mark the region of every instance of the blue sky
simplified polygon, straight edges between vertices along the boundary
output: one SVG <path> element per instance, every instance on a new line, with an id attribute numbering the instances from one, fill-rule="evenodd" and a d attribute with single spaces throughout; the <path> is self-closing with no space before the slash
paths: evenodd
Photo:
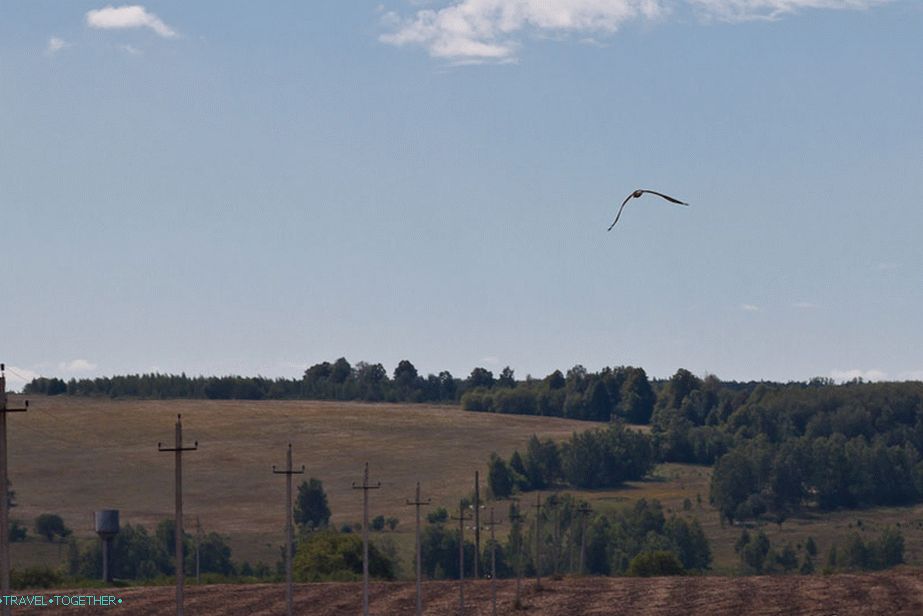
<path id="1" fill-rule="evenodd" d="M 35 374 L 64 377 L 148 371 L 295 376 L 308 364 L 339 357 L 383 363 L 389 371 L 405 357 L 424 372 L 512 366 L 520 378 L 570 366 L 641 365 L 653 376 L 668 376 L 680 367 L 729 379 L 923 378 L 923 210 L 923 3 L 914 0 L 485 0 L 353 2 L 153 2 L 137 5 L 32 0 L 0 3 L 0 236 L 5 265 L 0 320 L 0 358 L 14 368 L 9 385 Z M 693 204 L 685 209 L 648 197 L 632 202 L 611 234 L 606 231 L 621 200 L 636 187 L 661 190 Z"/>

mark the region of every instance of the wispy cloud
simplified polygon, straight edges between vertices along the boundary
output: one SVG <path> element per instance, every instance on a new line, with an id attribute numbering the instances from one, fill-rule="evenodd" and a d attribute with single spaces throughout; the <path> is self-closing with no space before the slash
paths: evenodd
<path id="1" fill-rule="evenodd" d="M 498 365 L 500 361 L 498 357 L 494 356 L 481 357 L 480 362 L 487 364 L 494 365 Z"/>
<path id="2" fill-rule="evenodd" d="M 865 370 L 857 369 L 852 369 L 848 370 L 832 370 L 830 376 L 837 381 L 850 381 L 859 378 L 866 381 L 880 381 L 887 380 L 888 376 L 886 372 L 876 369 Z"/>
<path id="3" fill-rule="evenodd" d="M 51 36 L 48 41 L 45 52 L 47 56 L 52 56 L 64 49 L 71 46 L 68 42 L 56 36 Z"/>
<path id="4" fill-rule="evenodd" d="M 127 44 L 119 46 L 122 50 L 131 55 L 141 55 L 142 51 L 134 46 Z"/>
<path id="5" fill-rule="evenodd" d="M 86 372 L 94 370 L 97 368 L 97 364 L 91 362 L 85 359 L 79 358 L 67 362 L 63 362 L 58 365 L 59 369 L 66 372 Z"/>
<path id="6" fill-rule="evenodd" d="M 774 20 L 805 9 L 866 9 L 889 2 L 891 0 L 686 0 L 697 8 L 702 16 L 709 19 L 716 19 L 728 21 Z"/>
<path id="7" fill-rule="evenodd" d="M 142 5 L 135 5 L 115 7 L 110 5 L 100 9 L 91 10 L 86 13 L 85 20 L 88 27 L 100 29 L 119 29 L 147 27 L 162 37 L 171 38 L 178 36 L 175 30 L 162 21 L 159 17 L 148 11 Z"/>
<path id="8" fill-rule="evenodd" d="M 443 8 L 419 10 L 412 18 L 404 19 L 391 11 L 384 16 L 385 22 L 393 31 L 380 37 L 383 42 L 394 45 L 418 45 L 424 47 L 434 57 L 465 61 L 510 61 L 521 43 L 517 37 L 525 31 L 562 34 L 614 33 L 624 21 L 640 18 L 654 19 L 665 11 L 661 0 L 461 0 Z"/>
<path id="9" fill-rule="evenodd" d="M 752 304 L 744 303 L 740 305 L 740 308 L 745 311 L 752 312 L 756 312 L 760 311 L 760 307 L 756 305 Z"/>
<path id="10" fill-rule="evenodd" d="M 795 308 L 807 310 L 817 308 L 817 304 L 813 302 L 807 301 L 797 301 L 790 304 Z"/>
<path id="11" fill-rule="evenodd" d="M 397 46 L 418 46 L 426 49 L 431 56 L 458 63 L 515 61 L 517 52 L 525 35 L 532 34 L 542 38 L 559 38 L 571 35 L 581 41 L 590 39 L 598 43 L 598 37 L 611 35 L 627 22 L 660 20 L 685 9 L 693 11 L 703 20 L 739 21 L 775 19 L 805 9 L 866 9 L 892 0 L 454 0 L 441 8 L 418 9 L 412 17 L 404 17 L 394 12 L 386 12 L 381 20 L 389 32 L 379 37 L 382 42 Z"/>

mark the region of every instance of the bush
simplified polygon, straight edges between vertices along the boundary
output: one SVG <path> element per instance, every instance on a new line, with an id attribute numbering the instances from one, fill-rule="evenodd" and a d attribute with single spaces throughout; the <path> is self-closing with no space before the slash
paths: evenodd
<path id="1" fill-rule="evenodd" d="M 38 516 L 35 520 L 35 529 L 37 534 L 43 537 L 48 541 L 53 541 L 56 536 L 62 539 L 66 538 L 71 534 L 71 530 L 65 526 L 63 519 L 59 515 L 46 513 Z"/>
<path id="2" fill-rule="evenodd" d="M 672 552 L 664 550 L 643 552 L 635 556 L 630 562 L 628 572 L 630 576 L 646 577 L 659 576 L 682 575 L 684 572 L 682 565 L 676 555 Z"/>
<path id="3" fill-rule="evenodd" d="M 19 571 L 14 569 L 11 573 L 11 584 L 12 588 L 18 590 L 36 588 L 51 588 L 60 584 L 62 580 L 61 576 L 57 571 L 46 566 L 35 566 Z"/>
<path id="4" fill-rule="evenodd" d="M 362 556 L 363 544 L 361 538 L 354 533 L 345 534 L 332 531 L 321 531 L 312 534 L 304 541 L 298 545 L 294 561 L 294 575 L 300 581 L 346 581 L 359 579 L 362 573 Z M 395 563 L 386 557 L 374 544 L 369 544 L 369 571 L 371 576 L 382 579 L 393 579 L 395 575 Z"/>

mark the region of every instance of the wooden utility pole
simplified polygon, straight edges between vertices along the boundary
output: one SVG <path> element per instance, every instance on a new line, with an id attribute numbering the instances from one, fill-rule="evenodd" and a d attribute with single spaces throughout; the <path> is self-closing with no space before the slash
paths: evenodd
<path id="1" fill-rule="evenodd" d="M 536 589 L 541 590 L 541 569 L 542 565 L 541 552 L 541 511 L 542 507 L 541 498 L 541 494 L 537 492 L 536 499 L 536 504 L 532 506 L 536 509 L 535 528 L 535 547 L 536 557 L 535 561 L 536 577 Z"/>
<path id="2" fill-rule="evenodd" d="M 581 518 L 581 539 L 580 552 L 579 573 L 581 576 L 585 574 L 585 551 L 586 527 L 587 517 L 594 511 L 584 501 L 576 511 Z"/>
<path id="3" fill-rule="evenodd" d="M 475 471 L 474 510 L 475 551 L 475 556 L 473 566 L 473 579 L 479 579 L 479 562 L 481 553 L 480 548 L 480 524 L 479 517 L 480 507 L 479 484 L 479 471 Z"/>
<path id="4" fill-rule="evenodd" d="M 413 501 L 407 499 L 406 504 L 409 506 L 415 506 L 416 512 L 415 543 L 416 573 L 416 616 L 422 616 L 422 571 L 421 548 L 421 516 L 420 507 L 431 504 L 431 499 L 422 502 L 421 498 L 420 483 L 417 481 L 415 497 Z"/>
<path id="5" fill-rule="evenodd" d="M 176 587 L 176 610 L 177 616 L 184 616 L 184 565 L 183 542 L 182 481 L 182 452 L 197 450 L 197 440 L 193 447 L 183 447 L 181 415 L 177 415 L 177 419 L 175 427 L 175 446 L 171 448 L 163 447 L 162 443 L 158 442 L 158 452 L 175 452 L 175 533 Z"/>
<path id="6" fill-rule="evenodd" d="M 521 599 L 521 581 L 523 564 L 522 560 L 523 542 L 523 538 L 521 530 L 521 521 L 525 518 L 520 513 L 518 499 L 513 499 L 514 503 L 511 507 L 510 513 L 508 517 L 512 524 L 512 529 L 513 535 L 516 539 L 516 559 L 515 563 L 516 573 L 516 587 L 514 605 L 515 610 L 522 608 Z"/>
<path id="7" fill-rule="evenodd" d="M 292 451 L 292 446 L 289 442 L 287 450 L 286 470 L 276 470 L 276 465 L 272 466 L 272 473 L 286 475 L 285 517 L 286 521 L 285 528 L 286 539 L 285 544 L 286 590 L 286 602 L 287 616 L 293 616 L 293 572 L 292 568 L 293 546 L 293 519 L 292 502 L 293 494 L 292 479 L 294 474 L 304 474 L 305 468 L 303 464 L 300 470 L 293 470 Z"/>
<path id="8" fill-rule="evenodd" d="M 496 547 L 497 543 L 495 537 L 495 526 L 501 522 L 495 521 L 494 514 L 494 507 L 490 508 L 489 522 L 491 553 L 491 592 L 492 616 L 497 616 L 496 585 Z"/>
<path id="9" fill-rule="evenodd" d="M 202 534 L 200 521 L 199 516 L 196 516 L 196 541 L 195 545 L 196 553 L 196 559 L 195 563 L 196 569 L 196 584 L 199 585 L 200 583 L 200 550 Z"/>
<path id="10" fill-rule="evenodd" d="M 464 594 L 464 523 L 472 518 L 465 516 L 465 510 L 463 501 L 459 503 L 459 516 L 451 519 L 459 521 L 459 616 L 463 616 L 465 611 Z"/>
<path id="11" fill-rule="evenodd" d="M 5 364 L 0 364 L 0 500 L 2 504 L 0 508 L 0 585 L 3 597 L 10 596 L 10 575 L 11 567 L 9 537 L 9 516 L 10 496 L 8 472 L 7 423 L 7 413 L 14 412 L 25 412 L 28 408 L 28 401 L 25 401 L 25 406 L 21 409 L 8 408 L 5 379 Z M 0 598 L 2 605 L 2 616 L 10 616 L 10 608 L 5 599 Z"/>
<path id="12" fill-rule="evenodd" d="M 369 559 L 368 555 L 369 535 L 368 496 L 368 491 L 374 489 L 379 489 L 381 486 L 380 481 L 373 485 L 369 483 L 369 466 L 367 461 L 364 468 L 363 483 L 360 485 L 352 484 L 353 489 L 359 489 L 363 490 L 363 616 L 368 616 L 369 612 Z"/>

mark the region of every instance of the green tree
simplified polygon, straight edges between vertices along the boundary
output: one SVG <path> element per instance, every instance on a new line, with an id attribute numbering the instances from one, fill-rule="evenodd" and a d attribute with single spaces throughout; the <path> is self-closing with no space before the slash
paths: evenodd
<path id="1" fill-rule="evenodd" d="M 326 494 L 321 480 L 313 477 L 299 485 L 294 510 L 294 519 L 297 524 L 316 528 L 328 526 L 331 514 Z"/>
<path id="2" fill-rule="evenodd" d="M 511 366 L 506 366 L 501 372 L 497 380 L 497 386 L 507 388 L 512 388 L 516 386 L 516 380 L 515 382 L 514 371 L 509 367 Z"/>
<path id="3" fill-rule="evenodd" d="M 630 367 L 621 388 L 620 402 L 617 410 L 629 423 L 649 424 L 656 398 L 644 369 Z"/>
<path id="4" fill-rule="evenodd" d="M 512 493 L 513 489 L 513 477 L 511 472 L 505 461 L 494 452 L 490 456 L 488 464 L 488 488 L 492 496 L 497 499 L 509 497 Z"/>
<path id="5" fill-rule="evenodd" d="M 329 530 L 309 534 L 305 540 L 299 543 L 293 563 L 294 576 L 300 582 L 327 581 L 346 581 L 359 579 L 362 573 L 362 555 L 363 545 L 362 540 L 356 533 L 339 533 Z M 395 564 L 382 553 L 373 542 L 369 546 L 369 574 L 374 578 L 390 580 L 395 577 Z"/>
<path id="6" fill-rule="evenodd" d="M 467 381 L 467 385 L 469 389 L 480 387 L 491 388 L 494 383 L 494 377 L 492 372 L 486 369 L 480 367 L 476 367 L 472 371 Z"/>
<path id="7" fill-rule="evenodd" d="M 56 536 L 64 539 L 70 535 L 71 531 L 65 524 L 63 520 L 59 515 L 46 513 L 38 516 L 35 520 L 35 528 L 37 535 L 44 537 L 48 542 L 53 541 Z"/>

